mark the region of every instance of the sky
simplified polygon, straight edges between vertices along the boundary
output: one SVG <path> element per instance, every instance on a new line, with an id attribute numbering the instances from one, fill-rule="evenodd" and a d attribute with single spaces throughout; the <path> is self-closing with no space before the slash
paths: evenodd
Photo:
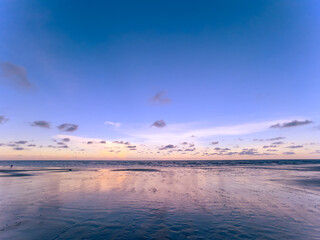
<path id="1" fill-rule="evenodd" d="M 277 0 L 259 1 L 254 0 L 204 1 L 124 1 L 0 0 L 0 160 L 64 160 L 69 159 L 122 160 L 257 159 L 320 159 L 320 1 Z"/>

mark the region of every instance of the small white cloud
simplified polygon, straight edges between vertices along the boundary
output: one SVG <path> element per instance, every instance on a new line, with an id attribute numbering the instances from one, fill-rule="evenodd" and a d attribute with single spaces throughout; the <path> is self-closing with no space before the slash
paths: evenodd
<path id="1" fill-rule="evenodd" d="M 121 123 L 117 123 L 109 121 L 106 121 L 105 124 L 107 125 L 111 125 L 117 128 L 121 126 Z"/>

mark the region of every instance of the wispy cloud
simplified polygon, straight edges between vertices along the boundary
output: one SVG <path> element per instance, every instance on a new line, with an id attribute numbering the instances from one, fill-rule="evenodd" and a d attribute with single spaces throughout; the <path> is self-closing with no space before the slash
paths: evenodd
<path id="1" fill-rule="evenodd" d="M 123 133 L 135 139 L 139 139 L 146 142 L 162 143 L 163 144 L 167 142 L 169 138 L 171 142 L 177 143 L 185 141 L 189 139 L 194 135 L 198 140 L 214 136 L 243 135 L 265 131 L 269 129 L 270 125 L 274 124 L 279 121 L 271 121 L 269 122 L 265 122 L 242 124 L 238 125 L 210 127 L 204 128 L 199 124 L 186 123 L 182 124 L 171 124 L 167 126 L 160 132 L 153 128 L 139 128 L 135 127 L 134 129 L 124 129 Z"/>
<path id="2" fill-rule="evenodd" d="M 74 143 L 75 144 L 85 144 L 83 143 L 87 144 L 88 141 L 97 142 L 104 141 L 103 139 L 97 138 L 87 138 L 78 136 L 68 135 L 63 135 L 57 134 L 59 135 L 55 135 L 54 138 L 57 138 L 62 140 L 68 138 L 70 142 Z"/>
<path id="3" fill-rule="evenodd" d="M 281 123 L 274 124 L 269 127 L 271 128 L 283 128 L 294 127 L 308 124 L 313 123 L 311 120 L 293 120 L 293 121 Z"/>
<path id="4" fill-rule="evenodd" d="M 16 141 L 15 144 L 24 144 L 28 143 L 28 141 L 22 140 L 18 141 Z"/>
<path id="5" fill-rule="evenodd" d="M 125 141 L 114 141 L 114 142 L 99 138 L 91 138 L 78 136 L 70 135 L 59 134 L 52 137 L 57 139 L 61 139 L 61 140 L 66 138 L 70 139 L 70 144 L 69 148 L 73 150 L 73 151 L 82 152 L 86 152 L 92 154 L 97 157 L 104 157 L 111 156 L 110 154 L 104 155 L 107 152 L 114 154 L 120 154 L 121 152 L 122 156 L 123 156 L 135 150 L 137 150 L 138 146 L 129 142 Z M 58 148 L 60 147 L 56 147 L 54 148 Z"/>
<path id="6" fill-rule="evenodd" d="M 118 141 L 113 141 L 113 143 L 117 144 L 130 145 L 130 142 Z"/>
<path id="7" fill-rule="evenodd" d="M 16 147 L 12 149 L 18 151 L 24 150 L 24 148 L 22 147 Z"/>
<path id="8" fill-rule="evenodd" d="M 63 124 L 62 124 L 56 127 L 59 129 L 59 130 L 67 132 L 73 132 L 77 130 L 78 129 L 78 125 L 69 123 L 65 123 Z"/>
<path id="9" fill-rule="evenodd" d="M 25 88 L 29 88 L 33 86 L 32 85 L 28 78 L 27 74 L 26 69 L 20 66 L 14 64 L 10 62 L 0 62 L 0 80 L 3 82 L 9 83 L 19 87 Z"/>
<path id="10" fill-rule="evenodd" d="M 274 138 L 269 138 L 265 140 L 267 141 L 273 141 L 287 139 L 284 137 L 276 137 Z"/>
<path id="11" fill-rule="evenodd" d="M 188 148 L 183 151 L 187 152 L 191 152 L 196 150 L 196 148 Z"/>
<path id="12" fill-rule="evenodd" d="M 286 139 L 285 137 L 274 137 L 274 138 L 260 139 L 253 139 L 253 141 L 261 141 L 259 142 L 266 141 L 274 141 Z"/>
<path id="13" fill-rule="evenodd" d="M 303 148 L 303 145 L 297 145 L 293 146 L 289 146 L 286 148 L 293 148 L 291 149 L 298 148 Z"/>
<path id="14" fill-rule="evenodd" d="M 294 155 L 296 153 L 294 152 L 283 152 L 284 155 Z"/>
<path id="15" fill-rule="evenodd" d="M 50 128 L 50 122 L 42 120 L 38 120 L 40 121 L 35 121 L 31 123 L 31 126 L 35 127 Z"/>
<path id="16" fill-rule="evenodd" d="M 152 101 L 156 103 L 166 104 L 171 102 L 171 99 L 166 96 L 167 94 L 167 92 L 163 91 L 161 91 L 159 92 L 152 97 L 151 100 Z"/>
<path id="17" fill-rule="evenodd" d="M 130 145 L 126 147 L 128 148 L 128 149 L 132 151 L 133 151 L 137 150 L 136 145 Z"/>
<path id="18" fill-rule="evenodd" d="M 105 139 L 93 138 L 85 138 L 67 135 L 59 135 L 60 141 L 63 142 L 62 138 L 67 138 L 71 140 L 70 145 L 70 149 L 77 151 L 84 149 L 92 154 L 99 152 L 99 154 L 116 154 L 117 151 L 121 151 L 122 156 L 131 156 L 135 157 L 142 154 L 145 156 L 153 156 L 159 153 L 159 157 L 163 157 L 167 158 L 179 156 L 203 156 L 207 157 L 212 156 L 216 156 L 219 158 L 227 157 L 236 155 L 240 158 L 255 158 L 259 156 L 274 155 L 290 155 L 294 148 L 299 148 L 298 144 L 293 142 L 289 145 L 278 140 L 286 139 L 283 137 L 262 138 L 266 146 L 256 145 L 246 145 L 245 140 L 236 147 L 226 141 L 229 139 L 236 139 L 242 135 L 257 133 L 265 131 L 272 133 L 270 126 L 279 123 L 291 122 L 282 118 L 282 120 L 270 121 L 225 126 L 203 127 L 205 123 L 193 123 L 171 124 L 160 130 L 155 127 L 151 128 L 147 123 L 143 125 L 126 125 L 118 130 L 122 136 L 120 140 L 105 141 Z M 217 136 L 225 136 L 219 143 Z M 196 138 L 190 138 L 193 134 Z M 295 144 L 297 146 L 290 146 Z M 207 144 L 210 143 L 211 147 Z"/>
<path id="19" fill-rule="evenodd" d="M 259 154 L 256 149 L 252 148 L 250 149 L 243 149 L 240 153 L 239 151 L 239 155 L 259 155 Z"/>
<path id="20" fill-rule="evenodd" d="M 119 128 L 121 125 L 121 123 L 114 122 L 108 121 L 107 121 L 103 124 L 110 125 L 111 125 L 117 128 Z"/>
<path id="21" fill-rule="evenodd" d="M 279 146 L 275 145 L 267 145 L 263 146 L 263 148 L 277 148 Z"/>

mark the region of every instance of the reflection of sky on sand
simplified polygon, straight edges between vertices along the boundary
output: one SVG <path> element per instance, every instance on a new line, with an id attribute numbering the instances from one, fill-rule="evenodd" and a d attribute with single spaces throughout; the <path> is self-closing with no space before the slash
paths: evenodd
<path id="1" fill-rule="evenodd" d="M 0 239 L 17 239 L 22 233 L 25 239 L 76 239 L 80 236 L 97 239 L 106 239 L 113 238 L 128 239 L 129 233 L 132 237 L 190 239 L 199 237 L 208 238 L 255 238 L 273 239 L 294 238 L 314 239 L 320 236 L 319 227 L 319 191 L 315 188 L 307 188 L 303 185 L 288 183 L 295 178 L 311 178 L 317 175 L 316 171 L 300 171 L 284 169 L 277 167 L 262 168 L 226 167 L 217 167 L 212 169 L 186 168 L 159 168 L 160 172 L 143 172 L 113 171 L 106 169 L 65 172 L 42 171 L 34 172 L 35 176 L 0 178 Z"/>

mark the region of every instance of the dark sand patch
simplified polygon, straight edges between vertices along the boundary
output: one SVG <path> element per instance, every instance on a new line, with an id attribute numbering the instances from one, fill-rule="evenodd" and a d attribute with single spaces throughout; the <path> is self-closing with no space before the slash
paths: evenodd
<path id="1" fill-rule="evenodd" d="M 306 179 L 300 179 L 294 180 L 294 182 L 302 186 L 318 187 L 320 187 L 320 178 L 311 178 L 313 179 L 308 178 Z"/>
<path id="2" fill-rule="evenodd" d="M 315 166 L 311 167 L 308 167 L 297 169 L 294 170 L 305 171 L 320 171 L 320 166 Z"/>
<path id="3" fill-rule="evenodd" d="M 12 174 L 8 174 L 0 175 L 0 177 L 20 177 L 33 176 L 33 174 L 29 174 L 17 173 L 10 173 Z"/>
<path id="4" fill-rule="evenodd" d="M 320 167 L 318 166 L 314 166 L 312 167 L 304 167 L 288 168 L 281 168 L 277 169 L 277 170 L 281 170 L 296 171 L 317 171 L 315 172 L 320 171 Z M 276 168 L 274 169 L 276 170 Z"/>
<path id="5" fill-rule="evenodd" d="M 72 169 L 23 169 L 19 170 L 13 169 L 1 169 L 0 172 L 0 177 L 22 177 L 33 176 L 36 174 L 26 173 L 24 172 L 38 172 L 42 171 L 43 172 L 47 171 L 60 172 L 65 172 L 72 171 Z"/>
<path id="6" fill-rule="evenodd" d="M 30 172 L 45 171 L 56 171 L 60 172 L 60 171 L 64 172 L 68 171 L 72 171 L 72 169 L 23 169 L 19 170 L 13 169 L 2 169 L 1 168 L 0 173 L 6 173 L 21 172 Z"/>
<path id="7" fill-rule="evenodd" d="M 320 171 L 320 166 L 306 167 L 302 167 L 286 168 L 288 167 L 284 168 L 276 168 L 267 166 L 265 167 L 258 167 L 254 166 L 252 167 L 248 167 L 246 168 L 255 169 L 271 170 L 280 171 L 284 171 L 282 170 L 287 171 L 313 171 L 311 172 L 316 171 L 314 172 Z"/>
<path id="8" fill-rule="evenodd" d="M 111 171 L 130 171 L 145 172 L 160 172 L 160 170 L 156 169 L 114 169 Z"/>

